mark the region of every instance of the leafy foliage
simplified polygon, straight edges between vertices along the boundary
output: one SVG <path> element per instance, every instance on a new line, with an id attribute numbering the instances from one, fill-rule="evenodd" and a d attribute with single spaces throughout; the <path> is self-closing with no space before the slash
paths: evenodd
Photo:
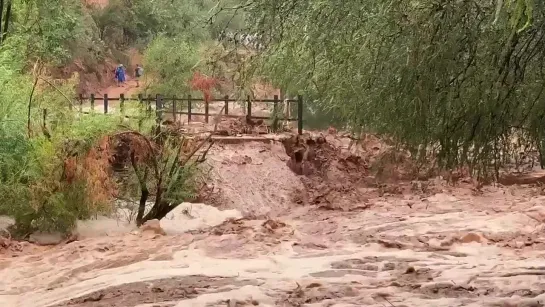
<path id="1" fill-rule="evenodd" d="M 50 231 L 70 231 L 74 226 L 77 219 L 85 219 L 100 213 L 105 214 L 112 211 L 112 198 L 115 192 L 115 185 L 111 182 L 108 157 L 109 150 L 106 135 L 118 130 L 122 119 L 99 114 L 80 116 L 74 112 L 71 101 L 67 97 L 75 97 L 74 87 L 78 82 L 77 77 L 66 81 L 50 80 L 46 82 L 23 73 L 24 61 L 11 46 L 18 41 L 14 38 L 5 42 L 0 52 L 0 83 L 2 88 L 0 95 L 0 213 L 13 216 L 16 221 L 15 230 L 18 235 L 25 236 L 37 230 Z M 27 116 L 30 116 L 31 125 L 27 127 Z M 48 110 L 44 122 L 43 113 L 44 108 Z M 27 112 L 30 99 L 30 113 Z M 29 99 L 31 91 L 33 96 Z"/>
<path id="2" fill-rule="evenodd" d="M 54 64 L 61 64 L 66 62 L 71 59 L 72 51 L 76 47 L 72 42 L 85 40 L 87 34 L 84 27 L 82 7 L 80 1 L 66 0 L 55 0 L 46 2 L 31 0 L 29 1 L 11 1 L 12 7 L 11 14 L 4 13 L 4 22 L 5 39 L 1 44 L 8 44 L 10 40 L 17 40 L 18 50 L 28 52 L 21 54 L 31 58 L 39 58 Z M 8 29 L 5 28 L 6 21 L 8 25 Z"/>
<path id="3" fill-rule="evenodd" d="M 244 5 L 249 21 L 257 32 L 263 29 L 266 48 L 254 62 L 250 75 L 266 75 L 277 85 L 292 93 L 302 93 L 316 103 L 315 109 L 340 120 L 352 130 L 367 129 L 390 135 L 413 151 L 416 156 L 426 158 L 430 153 L 437 154 L 442 167 L 450 168 L 459 165 L 470 165 L 474 171 L 483 175 L 491 170 L 497 172 L 499 166 L 508 161 L 507 150 L 514 146 L 511 141 L 515 132 L 521 140 L 539 147 L 545 131 L 540 123 L 545 115 L 542 95 L 544 87 L 543 70 L 545 11 L 532 9 L 538 4 L 526 0 L 470 2 L 464 1 L 346 1 L 341 4 L 330 1 L 278 1 L 250 0 Z"/>
<path id="4" fill-rule="evenodd" d="M 219 52 L 221 44 L 217 40 L 224 31 L 238 31 L 245 28 L 244 14 L 234 16 L 228 11 L 223 11 L 211 13 L 219 4 L 217 0 L 207 0 L 175 1 L 165 0 L 152 3 L 152 7 L 148 7 L 145 11 L 152 12 L 157 19 L 157 23 L 152 21 L 149 27 L 155 35 L 150 36 L 151 40 L 144 53 L 144 65 L 146 69 L 146 73 L 152 81 L 151 87 L 146 90 L 153 93 L 161 93 L 168 96 L 201 89 L 194 89 L 190 83 L 194 73 L 198 71 L 202 74 L 206 74 L 217 79 L 225 77 L 228 73 L 223 74 L 215 69 L 219 59 L 225 55 Z M 221 5 L 236 5 L 241 1 L 235 0 L 221 1 Z M 140 21 L 144 22 L 150 18 L 141 17 Z"/>
<path id="5" fill-rule="evenodd" d="M 496 4 L 496 11 L 495 18 L 494 22 L 496 22 L 502 17 L 501 14 L 506 13 L 508 14 L 508 18 L 512 28 L 517 30 L 519 33 L 529 28 L 533 21 L 534 13 L 533 13 L 536 3 L 534 0 L 498 0 Z"/>
<path id="6" fill-rule="evenodd" d="M 113 139 L 117 152 L 115 158 L 118 165 L 129 165 L 132 170 L 129 176 L 133 179 L 125 181 L 124 189 L 121 193 L 122 198 L 132 198 L 136 195 L 140 194 L 138 213 L 136 219 L 137 226 L 149 220 L 163 218 L 181 203 L 196 197 L 197 193 L 197 184 L 195 176 L 197 171 L 196 165 L 204 160 L 205 155 L 212 145 L 211 141 L 206 151 L 197 157 L 197 153 L 209 140 L 205 140 L 197 143 L 185 138 L 181 139 L 177 132 L 168 130 L 157 134 L 153 139 L 135 131 L 128 131 L 117 134 Z M 148 198 L 154 199 L 152 208 L 144 215 Z"/>
<path id="7" fill-rule="evenodd" d="M 124 114 L 130 113 L 130 119 L 93 113 L 85 115 L 78 114 L 70 99 L 76 96 L 75 89 L 79 82 L 77 74 L 70 80 L 56 80 L 47 75 L 51 66 L 63 66 L 78 58 L 87 66 L 95 66 L 109 55 L 122 59 L 123 49 L 152 42 L 146 54 L 146 64 L 150 66 L 149 73 L 165 84 L 156 87 L 164 93 L 189 86 L 188 82 L 199 59 L 200 44 L 210 38 L 212 30 L 206 27 L 196 27 L 197 23 L 204 22 L 207 10 L 214 4 L 210 1 L 161 0 L 152 2 L 141 0 L 130 1 L 112 0 L 105 9 L 84 7 L 80 0 L 57 0 L 46 2 L 33 0 L 11 1 L 9 15 L 5 7 L 0 14 L 10 27 L 2 27 L 6 34 L 0 46 L 0 212 L 16 218 L 15 231 L 23 237 L 36 230 L 51 231 L 71 231 L 77 219 L 87 219 L 94 215 L 111 213 L 114 198 L 122 194 L 130 198 L 138 195 L 128 193 L 124 186 L 115 181 L 109 161 L 112 143 L 109 137 L 127 129 L 141 131 L 144 138 L 152 131 L 153 118 L 143 109 L 124 110 Z M 154 152 L 163 171 L 159 177 L 150 176 L 149 185 L 157 184 L 163 196 L 151 195 L 157 199 L 161 213 L 172 203 L 192 196 L 191 180 L 196 171 L 190 164 L 181 166 L 170 157 L 181 159 L 185 146 L 171 141 L 163 141 L 160 152 Z M 148 168 L 147 159 L 138 169 Z M 164 201 L 170 202 L 167 207 L 162 206 Z"/>
<path id="8" fill-rule="evenodd" d="M 144 65 L 146 68 L 146 74 L 155 79 L 149 91 L 169 96 L 175 95 L 190 90 L 188 82 L 192 75 L 192 71 L 199 61 L 198 48 L 196 43 L 183 37 L 171 38 L 162 36 L 157 38 L 150 44 L 145 53 Z"/>
<path id="9" fill-rule="evenodd" d="M 216 79 L 205 75 L 199 72 L 200 71 L 195 71 L 191 80 L 190 81 L 191 87 L 193 90 L 197 90 L 202 92 L 205 101 L 210 101 L 212 97 L 212 95 L 211 91 L 215 86 L 217 83 Z"/>
<path id="10" fill-rule="evenodd" d="M 27 138 L 26 112 L 28 101 L 28 95 L 33 84 L 29 78 L 19 77 L 17 86 L 6 87 L 2 99 L 11 94 L 10 104 L 3 104 L 2 125 L 0 129 L 0 161 L 2 161 L 0 184 L 0 212 L 13 216 L 16 220 L 16 230 L 19 235 L 27 235 L 36 230 L 57 231 L 68 231 L 73 227 L 76 220 L 88 218 L 97 213 L 110 211 L 111 186 L 108 175 L 108 156 L 101 153 L 108 150 L 102 136 L 116 129 L 115 119 L 100 115 L 92 115 L 78 119 L 70 109 L 70 105 L 58 91 L 74 94 L 74 84 L 61 84 L 54 89 L 41 83 L 34 98 L 35 107 L 31 109 L 30 117 L 33 123 L 30 127 L 32 138 Z M 44 123 L 42 116 L 42 108 L 50 110 Z M 9 71 L 9 67 L 2 67 Z"/>

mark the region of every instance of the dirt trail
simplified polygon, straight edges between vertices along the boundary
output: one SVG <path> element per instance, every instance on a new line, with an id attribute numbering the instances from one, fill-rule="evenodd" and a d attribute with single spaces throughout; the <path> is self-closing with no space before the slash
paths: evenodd
<path id="1" fill-rule="evenodd" d="M 137 92 L 141 88 L 137 87 L 136 80 L 135 80 L 129 76 L 127 76 L 127 80 L 125 84 L 121 86 L 115 85 L 110 86 L 98 92 L 98 94 L 102 96 L 102 95 L 106 94 L 110 97 L 118 97 L 122 94 L 123 94 L 127 97 L 136 96 Z"/>
<path id="2" fill-rule="evenodd" d="M 134 77 L 133 73 L 136 64 L 142 63 L 143 57 L 141 53 L 136 49 L 131 49 L 126 51 L 130 58 L 130 62 L 126 68 L 126 81 L 123 86 L 119 86 L 115 84 L 99 90 L 94 94 L 101 96 L 106 94 L 110 97 L 114 97 L 116 98 L 123 94 L 124 94 L 126 98 L 136 96 L 141 88 L 137 87 L 137 83 Z M 108 1 L 100 0 L 91 1 L 89 2 L 102 6 L 106 6 L 108 3 Z M 109 78 L 114 79 L 114 75 L 113 72 L 109 72 L 102 77 L 106 79 Z M 145 87 L 145 79 L 140 82 L 140 87 Z"/>
<path id="3" fill-rule="evenodd" d="M 358 188 L 365 197 L 341 207 L 325 206 L 321 203 L 292 203 L 295 198 L 317 178 L 296 175 L 285 165 L 289 160 L 279 143 L 223 145 L 211 153 L 209 163 L 214 166 L 214 186 L 221 189 L 216 208 L 200 204 L 183 204 L 161 223 L 168 236 L 140 233 L 120 222 L 102 220 L 80 224 L 81 231 L 88 236 L 76 242 L 49 248 L 39 248 L 24 244 L 21 249 L 0 256 L 0 306 L 43 306 L 136 306 L 140 307 L 163 306 L 407 306 L 541 306 L 545 300 L 545 285 L 542 280 L 545 270 L 544 197 L 537 187 L 486 187 L 479 195 L 463 185 L 453 188 L 433 180 L 428 183 L 433 189 L 427 192 L 378 193 L 378 188 Z M 331 193 L 321 198 L 336 201 L 343 195 Z M 96 229 L 109 229 L 108 235 L 96 233 Z M 341 175 L 328 170 L 329 177 Z M 329 161 L 338 169 L 338 161 Z"/>
<path id="4" fill-rule="evenodd" d="M 130 58 L 130 62 L 126 68 L 126 83 L 120 87 L 115 84 L 106 88 L 99 92 L 100 95 L 106 94 L 110 97 L 118 97 L 123 94 L 128 97 L 136 96 L 138 92 L 141 88 L 137 87 L 137 83 L 135 79 L 133 74 L 136 64 L 142 63 L 143 55 L 136 49 L 131 49 L 126 51 Z M 107 5 L 108 1 L 101 0 L 96 2 L 101 5 Z M 140 86 L 143 87 L 145 82 L 143 79 L 140 83 Z M 112 72 L 111 78 L 115 78 L 114 77 Z"/>

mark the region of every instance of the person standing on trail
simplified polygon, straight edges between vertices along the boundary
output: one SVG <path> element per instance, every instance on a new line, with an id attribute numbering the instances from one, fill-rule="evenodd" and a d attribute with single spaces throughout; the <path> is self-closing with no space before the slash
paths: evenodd
<path id="1" fill-rule="evenodd" d="M 137 64 L 136 67 L 135 71 L 136 87 L 138 87 L 140 86 L 139 81 L 140 81 L 140 77 L 142 76 L 144 71 L 142 66 L 139 64 Z"/>
<path id="2" fill-rule="evenodd" d="M 119 64 L 119 65 L 116 69 L 115 73 L 115 77 L 118 83 L 118 86 L 122 86 L 125 82 L 125 72 L 123 64 Z"/>

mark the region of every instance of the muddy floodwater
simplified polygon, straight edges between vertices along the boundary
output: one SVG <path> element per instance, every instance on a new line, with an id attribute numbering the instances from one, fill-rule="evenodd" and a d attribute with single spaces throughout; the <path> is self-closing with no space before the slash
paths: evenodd
<path id="1" fill-rule="evenodd" d="M 293 201 L 310 185 L 288 169 L 282 148 L 253 144 L 229 150 L 221 149 L 211 154 L 210 163 L 215 164 L 215 177 L 224 190 L 223 202 L 210 205 L 184 203 L 160 223 L 167 236 L 137 230 L 120 219 L 104 218 L 79 224 L 80 240 L 55 246 L 39 246 L 21 242 L 0 253 L 0 306 L 28 307 L 71 306 L 137 307 L 168 306 L 393 306 L 397 307 L 510 306 L 545 306 L 545 199 L 540 188 L 528 186 L 486 186 L 478 193 L 462 185 L 450 188 L 439 181 L 432 192 L 405 190 L 399 193 L 386 193 L 361 187 L 356 193 L 336 193 L 329 203 L 304 203 L 316 198 L 317 188 L 302 201 Z M 337 197 L 342 206 L 332 204 Z"/>

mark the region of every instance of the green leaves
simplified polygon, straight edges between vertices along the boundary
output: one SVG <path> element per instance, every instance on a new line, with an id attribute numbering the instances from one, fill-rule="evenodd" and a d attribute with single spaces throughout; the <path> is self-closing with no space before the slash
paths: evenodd
<path id="1" fill-rule="evenodd" d="M 440 163 L 444 166 L 467 165 L 482 169 L 490 169 L 491 163 L 497 165 L 501 163 L 499 158 L 509 145 L 505 143 L 515 128 L 532 130 L 532 136 L 525 134 L 524 139 L 536 143 L 545 130 L 541 122 L 545 115 L 543 100 L 545 77 L 541 69 L 545 54 L 545 11 L 534 9 L 537 4 L 531 0 L 506 0 L 498 2 L 439 1 L 342 1 L 280 1 L 250 0 L 247 13 L 254 30 L 264 32 L 268 47 L 253 64 L 253 75 L 264 75 L 276 85 L 284 89 L 291 95 L 301 92 L 313 105 L 308 105 L 324 123 L 334 123 L 340 121 L 353 130 L 367 129 L 390 135 L 409 148 L 439 148 Z"/>
<path id="2" fill-rule="evenodd" d="M 169 38 L 165 36 L 159 36 L 149 45 L 145 53 L 144 67 L 146 68 L 146 74 L 154 76 L 157 79 L 153 87 L 154 92 L 161 93 L 166 96 L 179 95 L 190 90 L 188 82 L 192 74 L 192 71 L 199 61 L 199 57 L 198 42 L 186 37 L 181 36 L 174 38 Z"/>
<path id="3" fill-rule="evenodd" d="M 528 29 L 532 25 L 534 12 L 535 3 L 534 0 L 504 0 L 497 0 L 496 7 L 494 22 L 496 24 L 501 17 L 502 12 L 507 13 L 510 26 L 515 29 L 519 33 Z"/>
<path id="4" fill-rule="evenodd" d="M 10 22 L 8 40 L 2 43 L 14 46 L 9 42 L 15 40 L 20 51 L 28 46 L 28 53 L 20 54 L 30 58 L 39 58 L 45 61 L 55 64 L 60 64 L 64 63 L 71 58 L 72 52 L 70 43 L 83 39 L 85 33 L 84 28 L 83 15 L 80 1 L 68 0 L 53 0 L 48 2 L 36 1 L 12 1 L 13 5 L 13 13 Z"/>

